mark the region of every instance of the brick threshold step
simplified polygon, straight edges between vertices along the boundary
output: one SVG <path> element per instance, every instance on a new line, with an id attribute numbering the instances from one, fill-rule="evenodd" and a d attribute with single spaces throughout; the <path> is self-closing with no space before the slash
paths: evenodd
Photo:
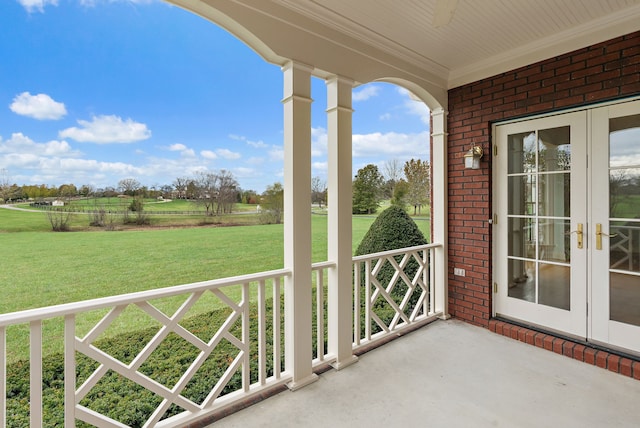
<path id="1" fill-rule="evenodd" d="M 547 333 L 520 326 L 513 323 L 498 319 L 491 319 L 488 326 L 490 331 L 558 354 L 629 377 L 640 380 L 640 360 L 631 357 L 620 355 L 612 351 L 601 349 Z"/>

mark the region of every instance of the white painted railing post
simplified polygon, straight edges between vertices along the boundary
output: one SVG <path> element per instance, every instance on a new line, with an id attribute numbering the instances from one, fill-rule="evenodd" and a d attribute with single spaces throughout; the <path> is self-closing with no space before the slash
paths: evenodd
<path id="1" fill-rule="evenodd" d="M 290 62 L 283 67 L 284 83 L 284 239 L 284 265 L 293 273 L 285 278 L 285 369 L 293 376 L 288 388 L 295 390 L 316 380 L 317 376 L 312 372 L 312 327 L 311 220 L 311 68 L 301 64 Z"/>
<path id="2" fill-rule="evenodd" d="M 43 414 L 42 381 L 43 377 L 42 370 L 42 326 L 43 324 L 41 320 L 30 322 L 30 400 L 29 404 L 30 416 L 30 424 L 31 428 L 38 428 L 43 426 Z"/>
<path id="3" fill-rule="evenodd" d="M 341 369 L 358 360 L 353 354 L 353 289 L 352 266 L 352 137 L 352 97 L 353 81 L 339 77 L 334 77 L 327 80 L 328 169 L 328 258 L 337 265 L 328 272 L 328 352 L 336 358 L 334 368 Z"/>
<path id="4" fill-rule="evenodd" d="M 448 306 L 448 219 L 447 214 L 448 210 L 447 187 L 447 112 L 440 107 L 431 111 L 432 123 L 432 161 L 431 165 L 432 171 L 432 232 L 431 241 L 441 243 L 442 246 L 435 248 L 431 267 L 434 271 L 434 311 L 442 313 L 441 318 L 449 319 Z"/>

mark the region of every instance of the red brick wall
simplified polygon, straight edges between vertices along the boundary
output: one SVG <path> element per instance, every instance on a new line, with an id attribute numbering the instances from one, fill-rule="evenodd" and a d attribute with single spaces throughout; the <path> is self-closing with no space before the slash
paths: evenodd
<path id="1" fill-rule="evenodd" d="M 448 135 L 449 259 L 449 309 L 450 315 L 487 328 L 491 312 L 491 228 L 487 220 L 492 216 L 491 203 L 491 156 L 490 139 L 492 122 L 640 94 L 640 31 L 450 90 L 449 95 Z M 479 170 L 464 170 L 463 156 L 472 143 L 482 146 L 485 153 Z M 466 276 L 453 276 L 453 267 L 466 269 Z"/>

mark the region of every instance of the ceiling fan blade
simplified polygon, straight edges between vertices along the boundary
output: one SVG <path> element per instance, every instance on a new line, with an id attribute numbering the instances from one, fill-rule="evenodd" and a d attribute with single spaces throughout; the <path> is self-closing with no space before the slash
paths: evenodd
<path id="1" fill-rule="evenodd" d="M 435 9 L 433 19 L 433 27 L 438 28 L 443 27 L 449 23 L 453 17 L 456 8 L 459 0 L 436 0 Z"/>

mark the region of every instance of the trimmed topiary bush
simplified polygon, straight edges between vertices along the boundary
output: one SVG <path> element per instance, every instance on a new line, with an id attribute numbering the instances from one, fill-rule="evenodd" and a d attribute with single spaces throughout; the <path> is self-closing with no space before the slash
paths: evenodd
<path id="1" fill-rule="evenodd" d="M 373 223 L 356 250 L 355 256 L 369 254 L 396 249 L 428 244 L 427 240 L 417 226 L 404 209 L 397 206 L 391 206 L 381 213 Z M 395 314 L 395 310 L 391 306 L 381 295 L 376 301 L 372 310 L 388 325 Z M 386 288 L 395 273 L 395 269 L 387 260 L 376 277 L 382 286 Z M 407 293 L 408 286 L 399 278 L 395 282 L 390 295 L 399 306 Z M 421 290 L 416 290 L 410 296 L 409 303 L 403 312 L 409 316 L 419 298 Z M 409 278 L 413 279 L 419 267 L 415 259 L 411 259 L 407 264 L 404 271 Z M 365 287 L 365 267 L 361 266 L 360 278 L 361 296 L 361 305 L 364 305 Z M 380 331 L 380 327 L 372 320 L 372 333 Z M 403 256 L 395 256 L 396 263 L 401 262 Z M 376 288 L 372 283 L 371 294 Z M 378 261 L 374 260 L 372 266 Z"/>

